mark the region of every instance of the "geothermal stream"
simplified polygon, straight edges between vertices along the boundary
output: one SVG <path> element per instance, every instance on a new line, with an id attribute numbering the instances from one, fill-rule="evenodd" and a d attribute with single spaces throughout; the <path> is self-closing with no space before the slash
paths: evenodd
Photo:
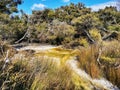
<path id="1" fill-rule="evenodd" d="M 66 65 L 68 65 L 73 71 L 74 72 L 82 78 L 89 81 L 94 85 L 101 87 L 107 90 L 120 90 L 120 89 L 115 86 L 110 82 L 107 80 L 103 78 L 99 79 L 92 79 L 90 75 L 88 75 L 85 71 L 80 69 L 80 67 L 79 69 L 77 64 L 79 63 L 77 62 L 75 57 L 70 58 L 72 59 L 66 61 Z M 36 52 L 40 51 L 44 51 L 49 50 L 57 47 L 55 46 L 47 45 L 45 46 L 28 46 L 18 49 L 18 51 L 27 50 L 35 50 Z M 57 62 L 58 63 L 59 63 L 58 59 Z"/>

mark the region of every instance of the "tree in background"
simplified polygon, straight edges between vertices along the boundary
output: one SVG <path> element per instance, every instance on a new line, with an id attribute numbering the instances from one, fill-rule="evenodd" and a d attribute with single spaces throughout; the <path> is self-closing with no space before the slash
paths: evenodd
<path id="1" fill-rule="evenodd" d="M 14 12 L 18 12 L 17 6 L 22 3 L 22 0 L 0 0 L 0 13 L 10 14 Z"/>
<path id="2" fill-rule="evenodd" d="M 107 7 L 104 9 L 102 9 L 98 11 L 99 17 L 104 26 L 104 28 L 106 28 L 108 30 L 116 31 L 120 31 L 119 25 L 120 23 L 120 12 L 116 10 L 118 9 L 115 7 L 109 6 L 111 7 Z"/>
<path id="3" fill-rule="evenodd" d="M 87 35 L 87 37 L 89 40 L 89 41 L 93 43 L 94 42 L 95 42 L 91 37 L 89 33 L 89 30 L 93 29 L 91 28 L 95 28 L 99 29 L 99 26 L 100 28 L 102 24 L 101 23 L 98 17 L 93 13 L 89 14 L 83 15 L 77 18 L 75 18 L 72 20 L 72 24 L 75 25 L 77 31 L 77 35 L 78 34 L 82 36 L 81 34 L 84 34 L 85 38 Z"/>
<path id="4" fill-rule="evenodd" d="M 11 14 L 15 12 L 18 12 L 17 6 L 21 4 L 22 2 L 22 0 L 0 0 L 0 25 L 1 23 L 0 28 L 0 38 L 3 40 L 8 40 L 8 38 L 11 42 L 14 37 L 14 39 L 17 38 L 19 36 L 18 33 L 19 31 L 19 35 L 22 28 L 23 30 L 23 27 L 21 19 L 17 16 L 12 16 Z"/>

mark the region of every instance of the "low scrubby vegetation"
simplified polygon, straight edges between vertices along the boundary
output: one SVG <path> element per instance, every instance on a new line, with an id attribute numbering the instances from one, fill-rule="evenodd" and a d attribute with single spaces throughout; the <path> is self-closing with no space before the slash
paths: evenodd
<path id="1" fill-rule="evenodd" d="M 118 52 L 119 52 L 120 44 L 116 41 L 112 41 L 114 42 L 103 42 L 102 45 L 100 44 L 90 46 L 86 47 L 80 47 L 75 50 L 70 49 L 68 50 L 64 48 L 56 48 L 46 51 L 37 52 L 37 53 L 30 51 L 24 51 L 14 52 L 15 56 L 13 57 L 8 56 L 12 61 L 6 64 L 5 68 L 3 68 L 5 64 L 4 58 L 1 58 L 0 63 L 0 85 L 1 89 L 14 90 L 37 90 L 35 89 L 44 90 L 50 89 L 55 90 L 62 90 L 60 89 L 67 90 L 77 90 L 89 90 L 92 88 L 88 88 L 92 85 L 88 81 L 84 80 L 79 76 L 71 70 L 71 68 L 67 65 L 65 63 L 70 60 L 71 57 L 75 57 L 78 62 L 78 66 L 87 73 L 94 79 L 106 78 L 108 80 L 119 87 L 120 83 L 120 75 L 119 77 L 120 70 L 119 66 L 120 64 L 120 60 Z M 99 56 L 99 52 L 100 48 L 102 51 L 100 58 Z M 99 62 L 96 60 L 99 58 Z M 6 52 L 9 48 L 8 49 L 3 52 Z M 111 53 L 114 52 L 113 54 Z"/>

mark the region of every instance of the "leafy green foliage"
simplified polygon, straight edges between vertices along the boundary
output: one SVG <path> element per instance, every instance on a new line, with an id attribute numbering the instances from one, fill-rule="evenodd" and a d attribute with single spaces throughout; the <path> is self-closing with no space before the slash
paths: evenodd
<path id="1" fill-rule="evenodd" d="M 117 24 L 120 24 L 120 12 L 118 11 L 117 11 L 116 7 L 111 7 L 113 6 L 109 7 L 104 8 L 106 9 L 100 10 L 98 11 L 100 19 L 101 19 L 102 22 L 103 20 L 104 27 L 107 28 L 109 26 Z"/>
<path id="2" fill-rule="evenodd" d="M 76 46 L 82 45 L 79 43 L 83 41 L 79 40 L 83 38 L 89 43 L 93 43 L 97 41 L 101 41 L 103 37 L 104 37 L 108 34 L 105 30 L 111 31 L 115 31 L 119 32 L 120 16 L 120 12 L 114 7 L 107 7 L 104 9 L 100 10 L 97 12 L 92 12 L 90 8 L 86 8 L 84 4 L 80 3 L 76 4 L 72 3 L 68 4 L 70 5 L 62 6 L 54 10 L 48 8 L 41 11 L 34 11 L 33 10 L 32 15 L 28 15 L 21 11 L 22 15 L 21 17 L 17 16 L 11 16 L 7 13 L 4 12 L 8 11 L 5 9 L 6 5 L 11 5 L 7 7 L 9 8 L 8 9 L 11 13 L 15 12 L 15 7 L 17 10 L 17 7 L 20 3 L 21 5 L 21 0 L 19 1 L 20 0 L 10 2 L 9 0 L 3 1 L 4 0 L 0 1 L 0 5 L 3 6 L 0 12 L 0 25 L 1 23 L 0 30 L 0 35 L 1 39 L 6 40 L 13 43 L 18 40 L 22 38 L 23 38 L 21 41 L 27 42 L 25 41 L 34 42 L 40 43 L 39 42 L 45 43 L 56 44 L 58 45 L 61 44 L 65 45 L 69 44 L 70 45 L 75 43 L 79 45 Z M 12 11 L 11 9 L 12 7 Z M 24 35 L 24 39 L 23 37 Z"/>
<path id="3" fill-rule="evenodd" d="M 97 28 L 101 26 L 101 24 L 99 20 L 100 19 L 95 16 L 96 15 L 90 14 L 85 14 L 87 15 L 83 15 L 79 17 L 72 20 L 72 23 L 76 25 L 78 32 L 81 32 L 78 30 L 90 30 L 91 28 L 95 28 L 96 27 Z"/>

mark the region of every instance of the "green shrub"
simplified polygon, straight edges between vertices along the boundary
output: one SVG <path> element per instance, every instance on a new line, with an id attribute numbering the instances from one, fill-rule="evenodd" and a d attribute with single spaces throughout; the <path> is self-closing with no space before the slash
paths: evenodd
<path id="1" fill-rule="evenodd" d="M 92 29 L 90 30 L 89 31 L 89 32 L 92 38 L 97 42 L 101 41 L 102 39 L 100 33 L 98 29 Z"/>

